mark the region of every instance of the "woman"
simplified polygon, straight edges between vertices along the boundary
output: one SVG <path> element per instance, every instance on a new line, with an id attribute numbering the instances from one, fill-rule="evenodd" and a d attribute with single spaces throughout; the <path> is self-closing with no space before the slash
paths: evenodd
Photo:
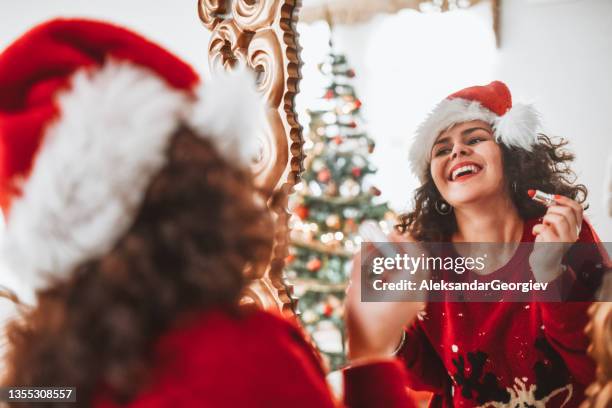
<path id="1" fill-rule="evenodd" d="M 551 406 L 576 407 L 584 397 L 584 388 L 594 379 L 594 365 L 585 352 L 589 341 L 582 332 L 588 320 L 586 310 L 601 280 L 604 256 L 592 245 L 573 246 L 569 257 L 567 243 L 594 243 L 599 241 L 590 225 L 583 220 L 582 206 L 587 194 L 585 186 L 573 184 L 574 176 L 568 166 L 573 156 L 562 148 L 567 142 L 555 143 L 545 136 L 536 134 L 537 114 L 530 106 L 512 105 L 510 91 L 502 82 L 494 82 L 486 86 L 470 87 L 451 95 L 439 104 L 420 128 L 410 154 L 412 168 L 424 184 L 415 192 L 415 209 L 401 218 L 402 237 L 391 237 L 395 241 L 471 243 L 478 242 L 500 243 L 536 242 L 531 256 L 526 256 L 522 245 L 514 254 L 485 275 L 465 274 L 481 282 L 503 279 L 518 270 L 529 270 L 528 279 L 545 284 L 553 292 L 582 302 L 537 302 L 459 303 L 457 297 L 446 292 L 442 301 L 428 303 L 420 319 L 402 333 L 398 328 L 406 311 L 410 322 L 419 305 L 384 304 L 358 305 L 353 317 L 362 333 L 357 344 L 364 342 L 379 354 L 396 354 L 407 368 L 410 388 L 433 392 L 432 406 L 482 406 L 486 407 Z M 534 201 L 527 192 L 532 189 L 556 194 L 548 207 Z M 450 272 L 436 277 L 448 280 L 457 279 L 457 273 Z M 579 259 L 591 260 L 587 270 L 576 264 Z M 348 303 L 359 303 L 354 292 Z"/>
<path id="2" fill-rule="evenodd" d="M 328 407 L 335 406 L 318 359 L 297 328 L 281 318 L 262 311 L 240 309 L 238 303 L 244 284 L 243 271 L 267 264 L 272 250 L 273 224 L 246 167 L 253 153 L 248 147 L 261 112 L 253 86 L 237 77 L 205 86 L 201 96 L 196 92 L 199 78 L 192 68 L 165 50 L 134 33 L 106 23 L 75 19 L 48 21 L 25 34 L 0 54 L 0 203 L 7 220 L 1 259 L 9 264 L 12 273 L 3 275 L 1 284 L 16 291 L 32 305 L 8 327 L 9 347 L 3 385 L 14 387 L 76 387 L 77 406 L 116 407 Z M 347 406 L 371 406 L 373 400 L 393 407 L 411 407 L 403 388 L 403 367 L 382 356 L 347 369 L 345 379 Z M 62 405 L 48 400 L 35 406 Z M 243 92 L 232 96 L 231 87 Z M 37 289 L 28 297 L 27 288 Z"/>

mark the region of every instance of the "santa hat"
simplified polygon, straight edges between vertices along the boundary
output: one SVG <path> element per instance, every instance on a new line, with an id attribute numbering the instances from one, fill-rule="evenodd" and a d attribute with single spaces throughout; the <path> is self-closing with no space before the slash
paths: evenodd
<path id="1" fill-rule="evenodd" d="M 456 124 L 474 120 L 481 120 L 488 123 L 492 126 L 496 141 L 510 147 L 521 148 L 530 151 L 533 145 L 537 143 L 537 133 L 539 126 L 539 115 L 531 105 L 523 104 L 512 104 L 512 98 L 509 89 L 503 82 L 495 81 L 487 85 L 469 87 L 452 94 L 439 103 L 420 126 L 411 145 L 409 156 L 412 169 L 422 182 L 426 180 L 431 158 L 431 150 L 435 141 L 441 132 Z"/>
<path id="2" fill-rule="evenodd" d="M 247 163 L 254 156 L 253 141 L 257 118 L 264 117 L 263 106 L 256 92 L 253 78 L 230 74 L 201 87 L 199 77 L 190 66 L 159 46 L 128 30 L 107 23 L 76 19 L 59 19 L 42 24 L 29 31 L 0 54 L 0 206 L 4 214 L 6 227 L 0 243 L 0 259 L 7 270 L 0 272 L 0 284 L 32 301 L 33 289 L 45 286 L 51 277 L 63 277 L 81 262 L 106 254 L 130 226 L 153 176 L 159 172 L 166 162 L 166 151 L 172 136 L 181 123 L 185 123 L 212 142 L 220 153 L 235 163 Z"/>

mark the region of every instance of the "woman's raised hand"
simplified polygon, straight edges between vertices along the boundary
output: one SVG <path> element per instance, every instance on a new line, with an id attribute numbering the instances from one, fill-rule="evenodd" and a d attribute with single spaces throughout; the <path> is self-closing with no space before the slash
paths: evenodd
<path id="1" fill-rule="evenodd" d="M 418 312 L 424 308 L 424 303 L 420 301 L 410 302 L 391 301 L 365 302 L 361 300 L 361 267 L 362 261 L 361 254 L 359 251 L 353 259 L 353 264 L 350 284 L 347 290 L 345 321 L 347 328 L 349 344 L 349 360 L 354 363 L 359 361 L 379 359 L 392 357 L 402 338 L 404 327 L 414 320 Z M 409 238 L 394 232 L 387 237 L 388 246 L 400 254 L 401 248 L 398 244 L 404 242 L 415 242 Z"/>
<path id="2" fill-rule="evenodd" d="M 577 202 L 567 197 L 555 194 L 555 204 L 548 207 L 547 211 L 541 222 L 533 227 L 532 232 L 535 236 L 536 244 L 530 258 L 530 265 L 536 279 L 541 282 L 549 282 L 558 277 L 562 272 L 561 263 L 564 255 L 571 245 L 578 240 L 583 218 L 583 207 Z"/>

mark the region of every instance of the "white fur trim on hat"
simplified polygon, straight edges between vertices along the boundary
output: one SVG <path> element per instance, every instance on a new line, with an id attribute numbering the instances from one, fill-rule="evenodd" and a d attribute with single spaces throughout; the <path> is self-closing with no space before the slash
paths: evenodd
<path id="1" fill-rule="evenodd" d="M 190 125 L 205 137 L 214 137 L 216 147 L 223 155 L 237 164 L 250 165 L 259 152 L 260 146 L 258 136 L 265 128 L 265 105 L 260 94 L 256 91 L 254 74 L 245 67 L 238 67 L 232 71 L 215 71 L 213 78 L 198 90 L 198 100 L 189 119 Z"/>
<path id="2" fill-rule="evenodd" d="M 200 100 L 195 103 L 188 95 L 171 87 L 153 72 L 126 62 L 109 61 L 98 71 L 79 70 L 72 76 L 70 89 L 58 94 L 59 118 L 48 126 L 30 175 L 22 187 L 22 195 L 14 199 L 4 233 L 0 239 L 0 260 L 6 269 L 0 277 L 0 284 L 14 291 L 24 303 L 33 303 L 35 289 L 44 287 L 54 278 L 64 277 L 82 262 L 104 255 L 129 228 L 145 194 L 148 184 L 167 162 L 166 152 L 172 135 L 181 121 L 191 124 L 216 146 L 219 151 L 235 164 L 248 166 L 248 159 L 254 156 L 253 143 L 257 112 L 263 112 L 263 104 L 256 95 L 253 82 L 239 73 L 211 81 L 202 88 Z"/>
<path id="3" fill-rule="evenodd" d="M 152 175 L 159 171 L 165 162 L 165 151 L 172 133 L 187 104 L 186 95 L 172 89 L 157 76 L 146 70 L 130 64 L 110 61 L 99 70 L 92 73 L 81 69 L 72 77 L 70 90 L 57 95 L 60 117 L 47 128 L 45 137 L 34 162 L 30 177 L 24 185 L 22 195 L 13 201 L 3 240 L 2 257 L 16 278 L 21 282 L 16 289 L 22 300 L 33 300 L 33 293 L 22 292 L 42 287 L 55 277 L 60 277 L 83 261 L 109 251 L 116 239 L 128 229 L 132 221 L 132 215 L 139 206 Z"/>
<path id="4" fill-rule="evenodd" d="M 509 147 L 514 147 L 526 150 L 531 152 L 533 146 L 538 143 L 538 137 L 537 133 L 540 126 L 539 114 L 532 105 L 524 104 L 515 104 L 502 116 L 497 118 L 493 124 L 494 133 L 497 141 Z"/>
<path id="5" fill-rule="evenodd" d="M 492 125 L 496 141 L 511 147 L 517 147 L 529 150 L 537 141 L 537 130 L 539 126 L 539 117 L 533 106 L 517 104 L 504 115 L 500 117 L 477 102 L 460 98 L 444 99 L 438 104 L 419 127 L 412 141 L 409 153 L 409 159 L 412 171 L 421 181 L 425 181 L 431 159 L 431 150 L 436 139 L 441 133 L 456 124 L 476 120 L 481 120 Z"/>
<path id="6" fill-rule="evenodd" d="M 458 98 L 442 100 L 428 116 L 424 122 L 420 125 L 412 142 L 409 154 L 409 158 L 412 170 L 423 182 L 431 159 L 431 150 L 435 141 L 439 134 L 453 125 L 459 123 L 475 120 L 482 120 L 488 123 L 493 123 L 496 117 L 494 113 L 483 107 L 480 103 Z"/>

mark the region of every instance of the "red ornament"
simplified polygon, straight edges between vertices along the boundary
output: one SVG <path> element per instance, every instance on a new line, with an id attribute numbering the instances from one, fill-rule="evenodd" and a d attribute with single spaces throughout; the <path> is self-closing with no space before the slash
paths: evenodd
<path id="1" fill-rule="evenodd" d="M 285 264 L 291 264 L 295 259 L 295 255 L 291 254 L 290 254 L 285 257 Z"/>
<path id="2" fill-rule="evenodd" d="M 362 106 L 362 102 L 358 99 L 356 99 L 354 103 L 355 104 L 355 108 L 358 108 Z"/>
<path id="3" fill-rule="evenodd" d="M 330 99 L 334 98 L 335 95 L 333 90 L 329 89 L 331 90 L 329 90 L 325 93 L 324 98 L 329 100 Z"/>
<path id="4" fill-rule="evenodd" d="M 355 71 L 352 69 L 348 69 L 346 73 L 347 77 L 351 78 L 355 77 Z"/>
<path id="5" fill-rule="evenodd" d="M 381 195 L 381 191 L 377 188 L 373 186 L 370 189 L 370 193 L 375 196 L 379 196 Z"/>
<path id="6" fill-rule="evenodd" d="M 314 258 L 307 262 L 306 266 L 309 271 L 314 272 L 318 271 L 321 268 L 322 264 L 321 260 L 317 258 Z"/>
<path id="7" fill-rule="evenodd" d="M 322 183 L 327 183 L 331 178 L 331 173 L 329 169 L 325 168 L 323 169 L 317 173 L 317 180 Z"/>
<path id="8" fill-rule="evenodd" d="M 353 123 L 352 121 L 349 125 L 349 127 L 354 128 L 358 127 L 357 126 L 357 123 L 353 121 Z"/>
<path id="9" fill-rule="evenodd" d="M 362 172 L 362 168 L 358 167 L 353 167 L 351 170 L 352 175 L 356 178 L 359 178 L 361 176 Z"/>
<path id="10" fill-rule="evenodd" d="M 333 307 L 329 304 L 325 304 L 323 308 L 323 315 L 329 318 L 330 317 L 332 316 L 333 312 Z"/>
<path id="11" fill-rule="evenodd" d="M 334 143 L 337 145 L 339 145 L 343 143 L 343 138 L 340 136 L 335 136 L 333 139 Z"/>
<path id="12" fill-rule="evenodd" d="M 305 206 L 301 205 L 299 205 L 294 209 L 294 213 L 300 218 L 303 220 L 304 220 L 308 217 L 309 213 L 309 208 Z"/>

